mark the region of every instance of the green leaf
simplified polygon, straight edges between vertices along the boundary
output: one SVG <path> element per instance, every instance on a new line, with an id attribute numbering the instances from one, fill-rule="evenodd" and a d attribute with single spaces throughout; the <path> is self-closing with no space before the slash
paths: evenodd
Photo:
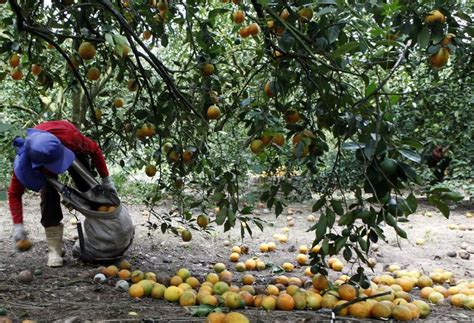
<path id="1" fill-rule="evenodd" d="M 377 88 L 377 84 L 375 83 L 371 83 L 366 87 L 365 94 L 366 97 L 371 95 L 375 90 Z"/>
<path id="2" fill-rule="evenodd" d="M 335 213 L 341 216 L 342 215 L 344 214 L 344 210 L 341 201 L 336 200 L 332 199 L 331 201 L 331 205 Z"/>
<path id="3" fill-rule="evenodd" d="M 412 213 L 416 212 L 418 204 L 417 205 L 417 200 L 415 196 L 414 196 L 412 192 L 406 199 L 405 201 L 408 206 L 410 209 Z"/>
<path id="4" fill-rule="evenodd" d="M 1 190 L 0 191 L 0 201 L 5 201 L 7 199 L 7 195 L 5 191 Z"/>
<path id="5" fill-rule="evenodd" d="M 322 214 L 316 226 L 316 238 L 319 239 L 320 239 L 325 235 L 327 227 L 327 221 L 326 214 Z"/>
<path id="6" fill-rule="evenodd" d="M 327 208 L 326 211 L 326 215 L 327 227 L 332 228 L 335 222 L 336 216 L 334 212 L 329 208 Z"/>
<path id="7" fill-rule="evenodd" d="M 458 192 L 447 192 L 441 194 L 441 198 L 444 200 L 447 200 L 457 202 L 461 201 L 464 199 L 464 195 Z"/>
<path id="8" fill-rule="evenodd" d="M 335 252 L 336 254 L 339 253 L 342 248 L 346 245 L 347 239 L 349 237 L 343 237 L 339 238 L 336 242 L 336 252 Z"/>
<path id="9" fill-rule="evenodd" d="M 345 226 L 353 223 L 354 221 L 353 214 L 352 212 L 348 212 L 344 214 L 340 217 L 338 223 L 340 226 Z"/>
<path id="10" fill-rule="evenodd" d="M 434 206 L 447 218 L 449 218 L 450 212 L 448 205 L 443 201 L 434 196 L 431 196 L 427 198 L 428 202 Z"/>
<path id="11" fill-rule="evenodd" d="M 349 261 L 352 257 L 352 252 L 348 246 L 347 245 L 344 249 L 343 254 L 344 259 L 347 261 Z"/>
<path id="12" fill-rule="evenodd" d="M 323 196 L 322 198 L 315 202 L 315 203 L 312 208 L 312 212 L 316 212 L 322 208 L 326 202 L 326 198 Z"/>
<path id="13" fill-rule="evenodd" d="M 407 239 L 407 234 L 404 230 L 397 226 L 396 225 L 395 230 L 398 236 L 403 237 L 401 238 Z"/>
<path id="14" fill-rule="evenodd" d="M 341 147 L 341 148 L 345 150 L 354 151 L 365 147 L 365 144 L 361 143 L 351 142 L 344 142 Z"/>
<path id="15" fill-rule="evenodd" d="M 419 33 L 418 36 L 418 42 L 421 48 L 426 48 L 429 44 L 431 36 L 429 29 L 427 27 L 423 27 Z"/>
<path id="16" fill-rule="evenodd" d="M 359 42 L 352 41 L 354 42 L 349 42 L 337 48 L 331 55 L 332 58 L 335 59 L 349 52 L 350 52 L 359 47 Z"/>
<path id="17" fill-rule="evenodd" d="M 215 221 L 217 225 L 222 225 L 225 221 L 227 217 L 227 207 L 224 207 L 220 209 L 216 216 L 216 220 Z"/>
<path id="18" fill-rule="evenodd" d="M 246 206 L 248 207 L 244 207 L 241 211 L 241 214 L 246 215 L 251 214 L 254 209 L 254 207 L 252 206 Z"/>
<path id="19" fill-rule="evenodd" d="M 385 220 L 388 225 L 394 227 L 396 226 L 396 221 L 394 217 L 390 214 L 389 213 L 385 213 Z"/>
<path id="20" fill-rule="evenodd" d="M 416 163 L 420 163 L 421 159 L 421 156 L 416 152 L 411 150 L 405 149 L 398 149 L 399 153 L 406 158 Z"/>
<path id="21" fill-rule="evenodd" d="M 359 245 L 360 245 L 362 250 L 367 252 L 368 250 L 368 246 L 367 241 L 360 237 L 358 240 Z"/>
<path id="22" fill-rule="evenodd" d="M 189 307 L 187 309 L 191 311 L 192 316 L 203 317 L 207 316 L 212 312 L 216 311 L 217 312 L 222 312 L 222 309 L 209 305 L 205 304 L 200 304 L 202 305 Z"/>

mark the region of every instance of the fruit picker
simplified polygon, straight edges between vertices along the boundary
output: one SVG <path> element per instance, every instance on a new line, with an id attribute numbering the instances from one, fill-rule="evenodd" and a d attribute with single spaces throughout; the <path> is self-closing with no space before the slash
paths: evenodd
<path id="1" fill-rule="evenodd" d="M 17 153 L 13 167 L 13 173 L 8 191 L 8 202 L 13 221 L 13 237 L 18 247 L 20 241 L 27 241 L 27 233 L 24 226 L 22 202 L 22 197 L 26 188 L 40 193 L 41 223 L 45 230 L 48 247 L 48 260 L 47 265 L 51 267 L 61 267 L 63 263 L 63 224 L 61 223 L 63 216 L 60 203 L 60 195 L 47 180 L 47 176 L 57 177 L 57 175 L 68 171 L 78 189 L 82 191 L 89 189 L 87 183 L 72 166 L 76 159 L 90 170 L 91 162 L 97 170 L 101 178 L 102 189 L 106 195 L 117 194 L 115 187 L 110 177 L 103 153 L 98 144 L 91 139 L 85 136 L 71 123 L 65 120 L 58 120 L 45 122 L 27 130 L 25 139 L 19 137 L 15 138 L 13 143 Z"/>

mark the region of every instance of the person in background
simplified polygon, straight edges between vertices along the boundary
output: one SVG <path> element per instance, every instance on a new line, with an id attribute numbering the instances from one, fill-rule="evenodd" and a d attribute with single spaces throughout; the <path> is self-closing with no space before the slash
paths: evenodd
<path id="1" fill-rule="evenodd" d="M 12 142 L 18 152 L 14 161 L 14 169 L 8 191 L 9 206 L 13 221 L 13 239 L 17 242 L 28 238 L 24 226 L 22 198 L 26 188 L 36 192 L 40 192 L 41 223 L 45 230 L 48 247 L 48 260 L 47 265 L 51 267 L 61 267 L 63 263 L 63 234 L 62 213 L 59 194 L 47 181 L 47 176 L 56 176 L 68 170 L 78 189 L 83 191 L 88 189 L 87 184 L 71 166 L 76 158 L 88 168 L 90 161 L 98 172 L 102 180 L 102 186 L 106 194 L 116 194 L 115 186 L 111 180 L 102 150 L 96 142 L 85 136 L 70 122 L 63 120 L 48 121 L 26 130 L 26 139 L 18 137 Z"/>

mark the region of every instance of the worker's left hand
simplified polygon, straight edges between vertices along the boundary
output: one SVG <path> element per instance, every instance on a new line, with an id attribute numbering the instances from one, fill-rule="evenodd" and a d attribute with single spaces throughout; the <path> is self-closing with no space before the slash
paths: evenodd
<path id="1" fill-rule="evenodd" d="M 109 176 L 102 178 L 102 188 L 103 186 L 105 196 L 109 197 L 113 195 L 118 196 L 118 194 L 114 184 Z"/>

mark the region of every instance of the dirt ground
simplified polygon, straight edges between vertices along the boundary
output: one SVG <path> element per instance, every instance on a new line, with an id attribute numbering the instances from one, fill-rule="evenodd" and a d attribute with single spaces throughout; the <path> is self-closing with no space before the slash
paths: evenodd
<path id="1" fill-rule="evenodd" d="M 120 292 L 111 286 L 95 284 L 92 279 L 97 267 L 82 264 L 71 257 L 71 250 L 77 230 L 70 222 L 72 215 L 66 211 L 64 220 L 67 252 L 65 268 L 51 269 L 46 266 L 47 249 L 44 233 L 39 221 L 39 199 L 37 195 L 28 195 L 24 200 L 25 223 L 34 247 L 27 253 L 14 252 L 11 236 L 11 220 L 6 202 L 0 202 L 0 307 L 5 309 L 9 318 L 19 320 L 58 320 L 72 322 L 80 320 L 141 320 L 161 322 L 204 322 L 203 318 L 192 317 L 188 310 L 165 301 L 148 298 L 137 301 L 130 298 L 127 293 Z M 460 251 L 462 245 L 474 247 L 474 218 L 466 218 L 465 213 L 470 210 L 466 206 L 453 209 L 450 219 L 446 219 L 431 206 L 422 205 L 416 214 L 410 217 L 410 222 L 400 225 L 408 232 L 409 240 L 400 240 L 400 248 L 391 227 L 384 229 L 389 243 L 380 242 L 372 255 L 377 261 L 374 274 L 382 273 L 386 265 L 396 263 L 407 269 L 416 269 L 428 274 L 435 268 L 440 267 L 453 272 L 456 278 L 474 279 L 474 254 L 467 260 L 446 256 L 449 251 Z M 131 262 L 134 269 L 173 274 L 181 267 L 189 268 L 194 276 L 202 277 L 211 270 L 213 263 L 222 262 L 234 273 L 234 282 L 239 282 L 242 274 L 234 271 L 235 265 L 228 260 L 231 247 L 224 246 L 225 239 L 231 241 L 231 245 L 242 243 L 239 228 L 223 234 L 223 228 L 217 228 L 215 233 L 210 236 L 193 231 L 193 242 L 185 243 L 178 237 L 156 231 L 152 237 L 148 237 L 148 229 L 144 225 L 147 219 L 145 207 L 140 205 L 128 205 L 136 227 L 135 241 L 125 258 Z M 311 244 L 314 233 L 305 232 L 310 224 L 307 220 L 312 203 L 291 205 L 295 226 L 290 228 L 288 243 L 278 245 L 277 252 L 261 254 L 258 250 L 259 243 L 272 241 L 273 233 L 281 233 L 286 224 L 287 211 L 276 220 L 274 214 L 264 209 L 258 209 L 253 213 L 268 223 L 263 234 L 255 227 L 253 239 L 246 237 L 243 242 L 250 247 L 250 252 L 243 259 L 256 255 L 266 262 L 280 264 L 286 261 L 295 262 L 297 245 Z M 262 310 L 251 309 L 242 311 L 254 322 L 300 322 L 329 321 L 331 317 L 329 312 L 322 310 L 318 311 L 266 312 Z M 472 312 L 444 305 L 432 307 L 432 313 L 426 321 L 472 321 L 474 316 Z M 16 279 L 16 274 L 25 269 L 37 272 L 31 284 L 20 284 Z M 257 277 L 257 284 L 265 284 L 272 275 L 269 270 L 251 273 Z M 304 268 L 298 266 L 290 276 L 302 276 Z M 425 243 L 419 246 L 414 243 L 416 239 L 424 239 Z M 460 228 L 452 230 L 447 228 L 451 224 L 457 224 Z M 350 273 L 350 265 L 345 265 L 343 273 Z M 340 273 L 331 272 L 330 276 L 335 279 Z M 433 212 L 431 217 L 424 215 L 427 211 Z"/>

